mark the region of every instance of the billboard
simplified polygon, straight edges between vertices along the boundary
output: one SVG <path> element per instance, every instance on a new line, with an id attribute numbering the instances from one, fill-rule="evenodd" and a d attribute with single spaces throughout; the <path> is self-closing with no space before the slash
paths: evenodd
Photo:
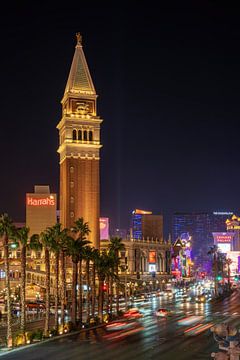
<path id="1" fill-rule="evenodd" d="M 149 251 L 149 259 L 148 260 L 149 264 L 156 264 L 156 251 Z"/>
<path id="2" fill-rule="evenodd" d="M 234 234 L 233 232 L 213 232 L 212 234 L 214 239 L 214 243 L 219 249 L 222 253 L 226 253 L 230 251 L 231 251 Z"/>
<path id="3" fill-rule="evenodd" d="M 230 265 L 231 276 L 237 275 L 240 274 L 240 252 L 238 251 L 229 251 L 227 254 L 227 258 L 229 258 L 233 261 L 232 262 Z"/>
<path id="4" fill-rule="evenodd" d="M 234 233 L 232 232 L 213 232 L 214 243 L 215 245 L 222 244 L 231 244 L 234 236 Z"/>
<path id="5" fill-rule="evenodd" d="M 108 240 L 109 238 L 109 218 L 103 217 L 102 216 L 99 220 L 100 224 L 100 240 Z"/>

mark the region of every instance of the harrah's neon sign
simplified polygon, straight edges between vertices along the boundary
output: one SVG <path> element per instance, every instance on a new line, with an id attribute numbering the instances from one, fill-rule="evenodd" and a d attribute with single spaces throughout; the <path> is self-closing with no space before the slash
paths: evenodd
<path id="1" fill-rule="evenodd" d="M 27 197 L 27 205 L 30 206 L 54 206 L 55 204 L 55 200 L 53 196 L 48 196 L 50 197 L 43 198 L 39 198 Z"/>

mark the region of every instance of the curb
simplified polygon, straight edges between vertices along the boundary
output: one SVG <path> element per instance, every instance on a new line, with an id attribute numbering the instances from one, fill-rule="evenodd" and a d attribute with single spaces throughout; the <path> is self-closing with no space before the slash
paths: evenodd
<path id="1" fill-rule="evenodd" d="M 3 356 L 14 353 L 19 351 L 28 349 L 32 347 L 38 346 L 48 342 L 64 338 L 66 337 L 75 335 L 80 333 L 83 332 L 95 329 L 100 328 L 105 326 L 105 324 L 101 324 L 91 327 L 87 328 L 83 328 L 79 330 L 73 331 L 66 334 L 58 335 L 32 344 L 26 345 L 11 349 L 3 350 L 0 349 L 0 357 Z"/>

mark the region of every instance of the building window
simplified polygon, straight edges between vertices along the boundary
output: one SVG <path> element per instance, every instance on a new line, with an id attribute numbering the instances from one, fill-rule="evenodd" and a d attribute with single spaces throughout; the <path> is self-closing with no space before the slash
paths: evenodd
<path id="1" fill-rule="evenodd" d="M 78 140 L 82 141 L 82 130 L 78 130 Z"/>
<path id="2" fill-rule="evenodd" d="M 74 197 L 72 195 L 70 198 L 70 203 L 73 204 L 74 202 Z"/>
<path id="3" fill-rule="evenodd" d="M 91 131 L 89 131 L 89 141 L 93 141 L 93 132 Z"/>
<path id="4" fill-rule="evenodd" d="M 77 132 L 74 128 L 72 135 L 73 141 L 76 141 L 77 139 Z"/>
<path id="5" fill-rule="evenodd" d="M 70 213 L 70 217 L 73 218 L 74 216 L 74 212 L 72 210 Z"/>
<path id="6" fill-rule="evenodd" d="M 70 173 L 74 173 L 74 167 L 72 165 L 70 168 Z"/>
<path id="7" fill-rule="evenodd" d="M 84 141 L 87 141 L 88 139 L 87 134 L 87 130 L 84 130 Z"/>
<path id="8" fill-rule="evenodd" d="M 70 181 L 70 187 L 73 188 L 74 186 L 74 182 L 72 181 Z"/>

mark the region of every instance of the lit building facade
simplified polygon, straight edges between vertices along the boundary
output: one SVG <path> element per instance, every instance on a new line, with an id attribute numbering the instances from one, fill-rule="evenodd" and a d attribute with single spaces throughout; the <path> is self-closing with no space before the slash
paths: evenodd
<path id="1" fill-rule="evenodd" d="M 49 186 L 34 186 L 34 193 L 26 193 L 26 226 L 30 228 L 30 236 L 33 234 L 39 234 L 47 228 L 52 226 L 56 224 L 57 220 L 57 197 L 55 193 L 50 193 L 50 189 Z"/>
<path id="2" fill-rule="evenodd" d="M 173 245 L 172 248 L 172 274 L 177 280 L 184 279 L 188 279 L 192 277 L 193 276 L 193 272 L 192 249 L 191 237 L 188 233 L 184 233 L 182 237 L 177 239 Z"/>
<path id="3" fill-rule="evenodd" d="M 163 240 L 163 216 L 161 215 L 155 215 L 150 211 L 149 211 L 137 209 L 132 212 L 131 225 L 131 230 L 132 228 L 131 234 L 132 238 L 137 239 L 146 239 Z"/>
<path id="4" fill-rule="evenodd" d="M 139 286 L 144 283 L 147 285 L 154 281 L 160 284 L 166 283 L 171 280 L 171 242 L 169 241 L 146 239 L 140 239 L 138 240 L 130 237 L 122 241 L 125 247 L 125 250 L 119 252 L 120 263 L 119 268 L 119 275 L 122 282 L 126 281 L 131 281 L 139 285 Z M 108 248 L 109 242 L 107 241 L 101 241 L 101 250 Z"/>
<path id="5" fill-rule="evenodd" d="M 75 220 L 81 217 L 88 223 L 91 231 L 89 235 L 89 239 L 94 247 L 98 248 L 100 239 L 99 221 L 100 201 L 99 170 L 100 150 L 101 146 L 100 141 L 100 125 L 102 121 L 97 114 L 97 96 L 83 51 L 81 35 L 78 33 L 74 56 L 64 94 L 62 101 L 62 117 L 57 127 L 59 131 L 59 145 L 58 152 L 60 156 L 60 221 L 64 227 L 71 228 Z"/>
<path id="6" fill-rule="evenodd" d="M 234 234 L 233 237 L 231 250 L 236 251 L 240 251 L 240 217 L 235 216 L 237 215 L 232 215 L 232 217 L 226 220 L 226 227 L 228 232 L 232 232 Z"/>
<path id="7" fill-rule="evenodd" d="M 217 212 L 206 213 L 208 212 L 196 213 L 174 213 L 172 220 L 172 235 L 173 241 L 180 237 L 184 233 L 189 233 L 192 239 L 192 252 L 193 258 L 197 266 L 204 267 L 205 265 L 208 266 L 209 258 L 207 254 L 210 248 L 214 243 L 212 232 L 226 232 L 226 221 L 229 216 L 233 212 L 227 212 L 215 211 Z"/>

